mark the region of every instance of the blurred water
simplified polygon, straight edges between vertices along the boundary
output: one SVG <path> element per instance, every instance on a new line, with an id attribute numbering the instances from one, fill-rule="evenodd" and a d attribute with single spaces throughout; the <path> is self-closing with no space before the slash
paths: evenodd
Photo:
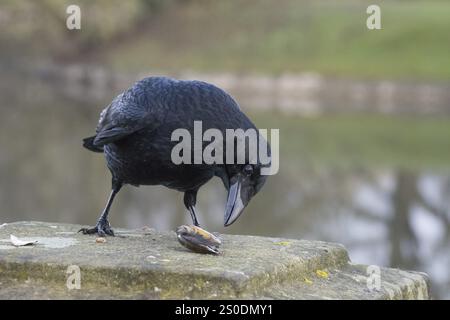
<path id="1" fill-rule="evenodd" d="M 354 262 L 390 266 L 427 272 L 432 277 L 434 296 L 450 298 L 450 231 L 449 224 L 450 174 L 438 173 L 431 169 L 418 172 L 392 168 L 378 169 L 360 167 L 352 169 L 341 169 L 330 167 L 282 166 L 278 175 L 271 177 L 261 193 L 251 203 L 237 223 L 224 230 L 223 216 L 226 193 L 220 180 L 214 179 L 199 191 L 198 205 L 200 222 L 211 231 L 322 240 L 340 242 L 347 247 Z M 93 133 L 99 112 L 109 101 L 105 99 L 100 103 L 74 101 L 53 85 L 19 76 L 0 83 L 0 215 L 0 223 L 21 220 L 42 220 L 93 225 L 101 211 L 109 193 L 110 177 L 102 155 L 91 153 L 81 147 L 81 139 Z M 191 222 L 182 202 L 182 194 L 162 187 L 126 187 L 120 192 L 112 208 L 110 219 L 113 226 L 137 228 L 147 225 L 160 229 L 175 229 L 178 225 Z M 289 157 L 289 153 L 282 149 L 280 158 Z M 287 159 L 292 164 L 298 159 Z"/>

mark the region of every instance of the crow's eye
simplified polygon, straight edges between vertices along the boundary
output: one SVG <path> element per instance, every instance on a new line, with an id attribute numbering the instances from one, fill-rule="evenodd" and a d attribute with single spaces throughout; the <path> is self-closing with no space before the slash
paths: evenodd
<path id="1" fill-rule="evenodd" d="M 245 175 L 250 176 L 253 172 L 253 166 L 249 165 L 245 165 L 243 169 L 244 174 L 247 174 Z"/>

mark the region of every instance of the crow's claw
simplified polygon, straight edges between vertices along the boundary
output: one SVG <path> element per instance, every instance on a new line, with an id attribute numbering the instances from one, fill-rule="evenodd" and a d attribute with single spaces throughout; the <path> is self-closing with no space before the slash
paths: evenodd
<path id="1" fill-rule="evenodd" d="M 78 231 L 84 234 L 96 234 L 101 237 L 103 237 L 107 235 L 111 236 L 115 236 L 113 229 L 112 230 L 108 221 L 102 221 L 104 222 L 99 221 L 95 227 L 91 228 L 83 228 Z"/>

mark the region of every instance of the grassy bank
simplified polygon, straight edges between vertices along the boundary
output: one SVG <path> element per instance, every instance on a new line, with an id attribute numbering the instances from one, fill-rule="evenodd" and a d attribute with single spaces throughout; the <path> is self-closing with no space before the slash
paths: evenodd
<path id="1" fill-rule="evenodd" d="M 205 71 L 246 72 L 277 74 L 289 72 L 315 71 L 328 75 L 374 78 L 393 78 L 437 80 L 450 80 L 450 64 L 448 60 L 450 52 L 450 2 L 442 0 L 380 0 L 376 2 L 381 8 L 382 30 L 369 31 L 366 27 L 366 8 L 373 1 L 365 0 L 233 0 L 228 1 L 186 0 L 133 0 L 124 2 L 119 0 L 78 0 L 82 14 L 81 30 L 68 31 L 65 24 L 65 10 L 70 1 L 41 1 L 25 0 L 17 2 L 8 0 L 0 7 L 2 33 L 0 37 L 2 44 L 1 60 L 14 57 L 55 59 L 60 62 L 103 64 L 121 71 L 176 71 L 190 69 Z"/>
<path id="2" fill-rule="evenodd" d="M 410 78 L 434 80 L 450 80 L 450 64 L 448 59 L 450 52 L 450 1 L 378 1 L 382 11 L 382 30 L 370 31 L 365 27 L 367 15 L 365 11 L 369 2 L 349 0 L 337 1 L 306 1 L 292 0 L 266 1 L 235 0 L 231 1 L 193 1 L 170 6 L 159 14 L 139 32 L 111 48 L 105 53 L 106 60 L 118 70 L 139 70 L 158 69 L 167 70 L 194 69 L 208 71 L 249 72 L 278 74 L 284 72 L 315 71 L 330 75 L 376 78 Z"/>

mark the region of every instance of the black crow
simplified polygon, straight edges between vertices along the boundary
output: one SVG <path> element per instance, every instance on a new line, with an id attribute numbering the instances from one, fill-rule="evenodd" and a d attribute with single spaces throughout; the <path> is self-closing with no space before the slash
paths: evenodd
<path id="1" fill-rule="evenodd" d="M 257 129 L 254 125 L 240 109 L 238 105 L 229 94 L 214 85 L 200 81 L 184 81 L 163 77 L 148 77 L 138 82 L 114 99 L 110 105 L 101 112 L 95 135 L 84 139 L 84 147 L 95 152 L 103 152 L 106 158 L 107 165 L 112 174 L 112 191 L 105 207 L 95 227 L 80 229 L 84 234 L 115 235 L 108 221 L 108 214 L 114 198 L 123 185 L 161 185 L 184 192 L 184 204 L 189 211 L 194 225 L 199 226 L 195 209 L 197 190 L 214 176 L 220 177 L 228 191 L 228 198 L 225 212 L 224 223 L 226 227 L 236 220 L 250 200 L 261 189 L 267 178 L 260 172 L 262 165 L 259 159 L 251 161 L 246 151 L 244 163 L 225 164 L 219 163 L 175 164 L 171 159 L 172 149 L 179 141 L 172 141 L 172 132 L 177 129 L 186 129 L 193 136 L 194 121 L 202 121 L 203 130 L 216 128 L 226 137 L 226 129 Z M 225 158 L 226 147 L 222 150 Z"/>

